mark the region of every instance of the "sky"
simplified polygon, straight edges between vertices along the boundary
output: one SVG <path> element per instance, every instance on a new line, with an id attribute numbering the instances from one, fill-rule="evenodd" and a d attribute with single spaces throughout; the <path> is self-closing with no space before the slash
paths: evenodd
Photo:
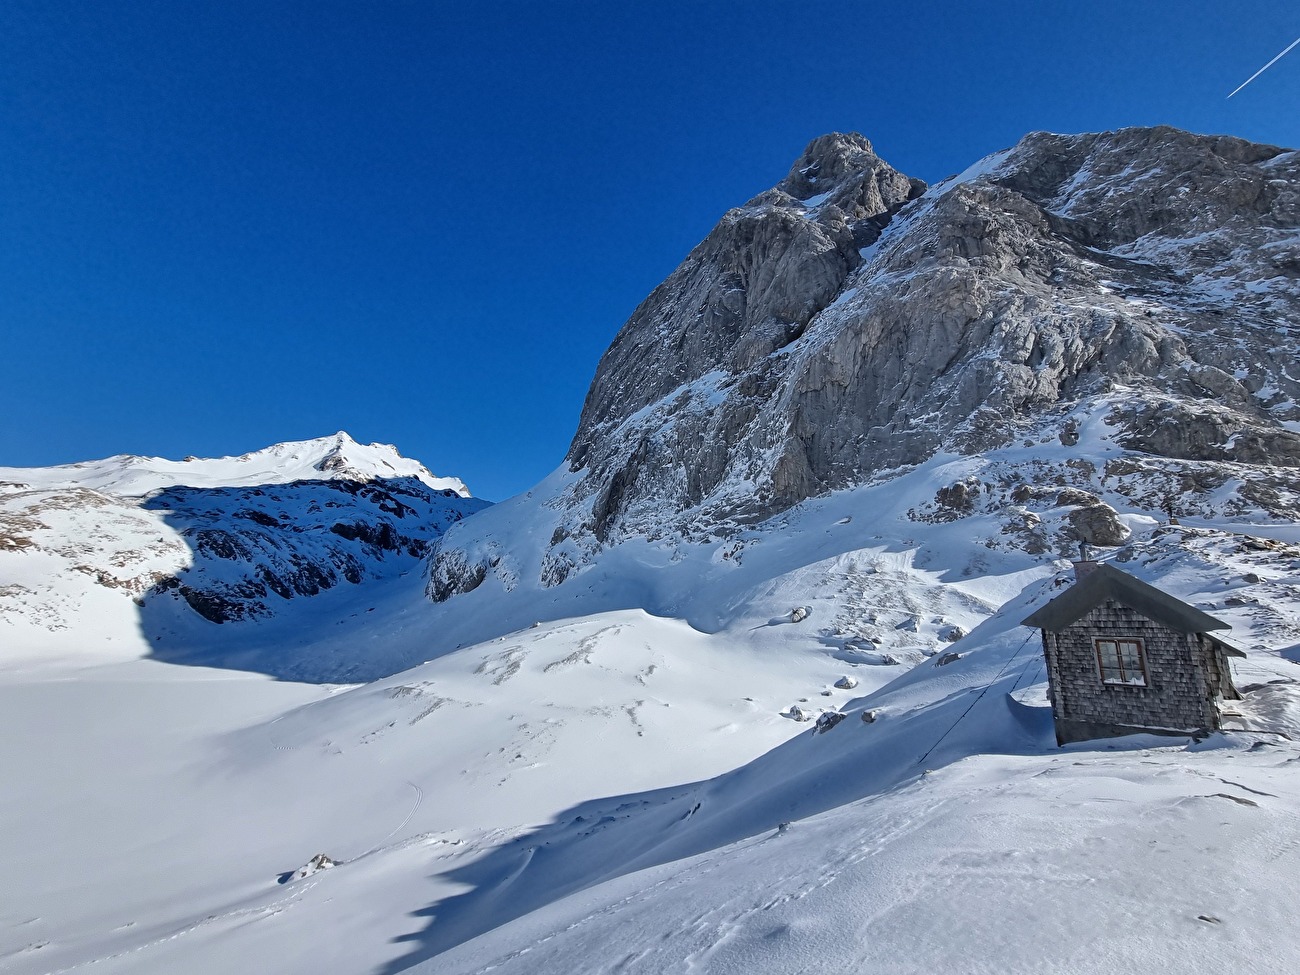
<path id="1" fill-rule="evenodd" d="M 499 3 L 137 0 L 122 4 L 0 0 L 0 466 L 43 466 L 119 454 L 223 456 L 346 430 L 357 440 L 386 442 L 493 501 L 527 489 L 562 462 L 601 354 L 633 310 L 727 211 L 779 181 L 810 139 L 829 131 L 862 131 L 888 163 L 932 183 L 1037 129 L 1070 133 L 1158 123 L 1300 147 L 1300 48 L 1289 53 L 1229 100 L 1227 95 L 1300 35 L 1300 7 L 1292 0 L 967 2 L 503 2 Z"/>

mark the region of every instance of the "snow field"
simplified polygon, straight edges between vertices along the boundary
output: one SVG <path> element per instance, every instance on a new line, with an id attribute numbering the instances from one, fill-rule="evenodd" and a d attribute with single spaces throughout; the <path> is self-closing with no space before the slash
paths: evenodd
<path id="1" fill-rule="evenodd" d="M 1158 964 L 1177 972 L 1214 972 L 1245 956 L 1256 971 L 1294 971 L 1300 948 L 1285 915 L 1295 892 L 1296 746 L 1282 736 L 1298 729 L 1296 576 L 1285 552 L 1255 547 L 1294 528 L 1219 521 L 1170 533 L 1097 480 L 1085 485 L 1116 505 L 1135 535 L 1123 567 L 1228 620 L 1251 658 L 1235 664 L 1238 685 L 1255 687 L 1229 723 L 1241 728 L 1196 747 L 1177 739 L 1134 739 L 1055 748 L 1035 633 L 1017 622 L 1056 591 L 1063 562 L 1016 547 L 995 508 L 948 520 L 931 517 L 936 490 L 961 479 L 1049 478 L 1066 451 L 1038 442 L 976 458 L 941 457 L 892 481 L 812 501 L 766 524 L 703 542 L 633 539 L 602 553 L 551 590 L 535 581 L 566 474 L 453 527 L 456 543 L 502 555 L 482 587 L 434 606 L 418 567 L 287 603 L 274 618 L 218 627 L 183 611 L 153 624 L 186 666 L 135 658 L 149 651 L 129 597 L 94 586 L 105 602 L 72 606 L 66 631 L 0 621 L 7 642 L 0 679 L 0 781 L 20 784 L 0 794 L 0 857 L 8 874 L 0 905 L 0 968 L 17 973 L 94 972 L 433 972 L 802 972 L 815 970 L 1121 972 Z M 359 684 L 276 682 L 260 674 L 341 675 L 352 661 L 389 676 Z M 848 715 L 826 734 L 783 716 L 794 705 Z M 1079 451 L 1112 452 L 1101 414 L 1081 418 Z M 289 879 L 318 852 L 339 861 L 337 868 Z M 1048 528 L 1065 516 L 1050 498 L 1037 504 Z"/>
<path id="2" fill-rule="evenodd" d="M 682 861 L 659 866 L 584 891 L 430 960 L 417 971 L 450 975 L 486 972 L 790 973 L 818 971 L 1119 973 L 1153 969 L 1184 973 L 1219 972 L 1248 960 L 1253 971 L 1280 973 L 1293 970 L 1296 943 L 1289 904 L 1298 866 L 1294 753 L 1219 744 L 1218 754 L 1166 747 L 1026 757 L 974 756 L 911 784 Z"/>

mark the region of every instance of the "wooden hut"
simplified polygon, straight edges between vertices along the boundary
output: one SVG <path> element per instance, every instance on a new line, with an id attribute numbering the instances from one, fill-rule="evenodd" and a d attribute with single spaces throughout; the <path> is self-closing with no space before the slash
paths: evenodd
<path id="1" fill-rule="evenodd" d="M 1219 699 L 1240 699 L 1232 681 L 1227 658 L 1246 656 L 1211 633 L 1230 628 L 1227 624 L 1108 564 L 1077 563 L 1075 584 L 1025 619 L 1022 624 L 1040 628 L 1058 744 L 1137 733 L 1202 735 L 1220 727 Z"/>

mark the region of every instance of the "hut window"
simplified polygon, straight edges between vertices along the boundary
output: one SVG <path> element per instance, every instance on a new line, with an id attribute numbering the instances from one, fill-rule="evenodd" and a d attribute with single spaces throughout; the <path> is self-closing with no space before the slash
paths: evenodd
<path id="1" fill-rule="evenodd" d="M 1142 686 L 1147 685 L 1143 646 L 1141 639 L 1096 639 L 1095 645 L 1102 681 L 1106 684 Z"/>

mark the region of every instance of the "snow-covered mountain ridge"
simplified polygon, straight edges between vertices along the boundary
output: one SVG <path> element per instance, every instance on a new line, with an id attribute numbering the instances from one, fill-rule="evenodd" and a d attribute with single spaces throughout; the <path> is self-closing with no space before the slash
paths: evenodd
<path id="1" fill-rule="evenodd" d="M 295 597 L 313 596 L 336 586 L 386 578 L 415 567 L 442 530 L 486 504 L 471 497 L 459 478 L 439 478 L 386 444 L 360 445 L 342 432 L 331 437 L 282 444 L 236 457 L 177 461 L 131 456 L 43 469 L 0 468 L 0 610 L 9 625 L 66 632 L 71 640 L 85 640 L 84 621 L 104 614 L 137 619 L 152 652 L 173 653 L 172 636 L 193 611 L 212 623 L 271 617 Z"/>
<path id="2" fill-rule="evenodd" d="M 10 488 L 54 489 L 79 487 L 127 497 L 137 497 L 168 488 L 257 487 L 303 480 L 338 480 L 369 481 L 392 478 L 415 478 L 436 492 L 450 491 L 463 498 L 472 496 L 460 478 L 434 476 L 422 463 L 402 456 L 394 445 L 358 443 L 342 431 L 328 437 L 286 442 L 236 456 L 217 458 L 187 457 L 180 461 L 133 455 L 118 455 L 101 460 L 41 468 L 0 468 L 0 479 Z"/>

